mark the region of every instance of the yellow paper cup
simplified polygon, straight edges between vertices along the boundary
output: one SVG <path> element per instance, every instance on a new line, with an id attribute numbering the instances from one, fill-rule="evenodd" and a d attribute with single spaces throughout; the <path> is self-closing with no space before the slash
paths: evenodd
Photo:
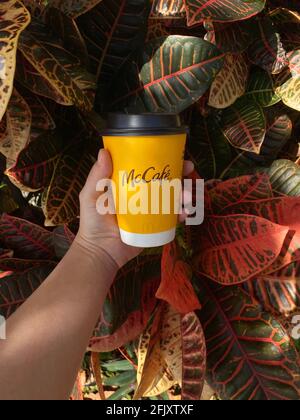
<path id="1" fill-rule="evenodd" d="M 175 238 L 178 215 L 175 191 L 171 187 L 169 204 L 170 210 L 168 214 L 162 204 L 162 199 L 164 192 L 162 184 L 166 181 L 181 180 L 183 168 L 184 153 L 187 135 L 187 128 L 182 126 L 178 115 L 170 114 L 142 114 L 138 115 L 122 114 L 110 114 L 108 120 L 108 126 L 103 134 L 104 146 L 110 152 L 113 162 L 113 172 L 112 179 L 116 187 L 115 192 L 115 204 L 119 227 L 122 241 L 128 245 L 140 247 L 153 247 L 165 245 Z M 141 208 L 141 196 L 145 205 Z"/>

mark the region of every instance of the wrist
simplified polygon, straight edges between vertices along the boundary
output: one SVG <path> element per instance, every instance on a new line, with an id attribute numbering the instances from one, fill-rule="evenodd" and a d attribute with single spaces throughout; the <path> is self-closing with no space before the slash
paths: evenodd
<path id="1" fill-rule="evenodd" d="M 112 280 L 114 279 L 119 269 L 118 265 L 111 255 L 109 254 L 105 248 L 95 244 L 94 242 L 89 240 L 82 235 L 81 236 L 80 231 L 75 238 L 72 247 L 78 251 L 81 258 L 83 257 L 89 259 L 93 265 L 100 265 L 105 268 L 108 273 L 112 276 Z"/>

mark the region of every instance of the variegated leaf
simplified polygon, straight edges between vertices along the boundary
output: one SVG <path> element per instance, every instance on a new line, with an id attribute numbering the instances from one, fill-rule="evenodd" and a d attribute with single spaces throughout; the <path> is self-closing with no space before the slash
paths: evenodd
<path id="1" fill-rule="evenodd" d="M 186 7 L 188 19 L 188 25 L 191 26 L 198 23 L 202 23 L 205 19 L 209 19 L 215 22 L 231 22 L 243 20 L 254 16 L 263 10 L 265 6 L 265 0 L 253 0 L 250 2 L 246 2 L 243 0 L 209 0 L 211 1 L 203 0 L 184 0 Z"/>
<path id="2" fill-rule="evenodd" d="M 114 109 L 125 109 L 143 112 L 147 111 L 156 112 L 181 112 L 203 96 L 222 67 L 224 60 L 224 55 L 213 45 L 197 37 L 177 36 L 170 36 L 166 38 L 154 40 L 145 46 L 140 65 L 132 62 L 124 81 L 116 93 L 117 97 L 113 104 Z"/>
<path id="3" fill-rule="evenodd" d="M 153 0 L 152 9 L 150 16 L 150 19 L 159 19 L 166 18 L 168 19 L 181 18 L 185 17 L 186 12 L 185 9 L 184 1 L 182 0 Z"/>
<path id="4" fill-rule="evenodd" d="M 300 262 L 298 261 L 290 264 L 279 271 L 274 273 L 262 275 L 251 280 L 243 285 L 246 291 L 256 298 L 261 304 L 266 311 L 279 313 L 282 314 L 287 315 L 299 309 L 300 309 Z"/>
<path id="5" fill-rule="evenodd" d="M 94 77 L 82 67 L 78 59 L 63 48 L 47 31 L 45 27 L 42 23 L 36 23 L 31 25 L 29 29 L 22 34 L 19 43 L 19 49 L 27 60 L 35 70 L 40 75 L 50 84 L 53 90 L 58 92 L 59 102 L 65 105 L 75 105 L 84 110 L 90 110 L 93 105 L 93 91 L 96 87 Z M 43 94 L 43 92 L 37 92 L 35 93 Z"/>
<path id="6" fill-rule="evenodd" d="M 286 105 L 300 112 L 300 50 L 297 50 L 288 54 L 289 66 L 287 71 L 278 76 L 276 93 L 282 100 Z"/>
<path id="7" fill-rule="evenodd" d="M 212 84 L 210 91 L 209 101 L 208 104 L 214 108 L 223 109 L 230 106 L 239 98 L 244 95 L 247 85 L 249 70 L 248 63 L 245 56 L 246 55 L 226 54 L 224 66 L 218 74 Z"/>
<path id="8" fill-rule="evenodd" d="M 272 74 L 278 74 L 288 66 L 288 61 L 285 49 L 283 47 L 280 35 L 276 30 L 271 21 L 267 19 L 258 22 L 259 32 L 259 36 L 251 46 L 248 50 L 248 55 L 251 61 L 255 64 L 261 67 L 269 73 Z"/>
<path id="9" fill-rule="evenodd" d="M 0 121 L 1 121 L 6 110 L 12 92 L 16 61 L 16 53 L 18 41 L 21 32 L 26 28 L 30 21 L 30 14 L 21 2 L 10 1 L 4 0 L 4 4 L 1 0 L 0 18 L 1 22 L 0 33 L 1 44 L 0 45 Z"/>
<path id="10" fill-rule="evenodd" d="M 14 88 L 6 113 L 7 127 L 5 140 L 1 141 L 0 146 L 0 152 L 4 155 L 10 163 L 15 163 L 19 154 L 25 147 L 29 141 L 32 121 L 32 115 L 30 107 L 21 95 Z"/>
<path id="11" fill-rule="evenodd" d="M 262 69 L 258 67 L 251 69 L 246 95 L 245 94 L 246 98 L 250 98 L 257 102 L 263 107 L 269 107 L 281 101 L 281 99 L 275 92 L 275 88 L 272 76 Z"/>
<path id="12" fill-rule="evenodd" d="M 281 159 L 275 161 L 267 171 L 271 181 L 273 189 L 281 193 L 291 196 L 300 196 L 300 166 L 289 160 Z"/>
<path id="13" fill-rule="evenodd" d="M 226 285 L 238 284 L 248 280 L 266 269 L 274 263 L 280 254 L 286 237 L 289 231 L 289 227 L 278 225 L 260 217 L 239 214 L 228 216 L 213 216 L 207 217 L 206 221 L 200 229 L 198 234 L 201 239 L 195 257 L 195 263 L 199 271 L 216 282 Z"/>
<path id="14" fill-rule="evenodd" d="M 43 208 L 46 219 L 45 226 L 56 226 L 65 224 L 71 222 L 79 216 L 79 195 L 84 185 L 95 160 L 87 146 L 87 140 L 82 142 L 72 145 L 60 156 L 56 164 L 54 172 L 49 186 L 44 198 Z"/>
<path id="15" fill-rule="evenodd" d="M 7 170 L 6 173 L 14 184 L 21 189 L 25 191 L 37 191 L 48 186 L 52 178 L 53 172 L 58 160 L 66 146 L 65 145 L 63 139 L 56 133 L 46 132 L 34 141 L 29 144 L 20 154 L 15 165 Z"/>
<path id="16" fill-rule="evenodd" d="M 222 118 L 222 129 L 224 134 L 230 143 L 235 147 L 242 150 L 253 152 L 259 154 L 266 134 L 266 120 L 262 108 L 255 102 L 243 97 L 235 102 L 231 107 L 224 110 Z"/>

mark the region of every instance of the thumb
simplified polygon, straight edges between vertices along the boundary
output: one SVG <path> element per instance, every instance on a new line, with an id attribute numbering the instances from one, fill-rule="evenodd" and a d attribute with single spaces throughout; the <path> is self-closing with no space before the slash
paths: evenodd
<path id="1" fill-rule="evenodd" d="M 92 168 L 88 177 L 85 185 L 81 193 L 81 198 L 90 202 L 96 202 L 99 196 L 99 192 L 97 192 L 96 187 L 99 180 L 106 179 L 110 178 L 112 174 L 113 168 L 111 157 L 109 152 L 105 149 L 101 149 L 99 153 L 97 161 Z"/>

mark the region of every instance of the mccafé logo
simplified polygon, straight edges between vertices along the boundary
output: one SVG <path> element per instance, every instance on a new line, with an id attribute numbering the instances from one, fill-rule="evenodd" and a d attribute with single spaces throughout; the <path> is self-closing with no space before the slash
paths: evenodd
<path id="1" fill-rule="evenodd" d="M 132 169 L 129 173 L 125 173 L 123 179 L 123 185 L 127 183 L 128 185 L 130 182 L 134 184 L 137 183 L 142 183 L 140 182 L 150 183 L 153 181 L 157 181 L 170 180 L 171 174 L 171 172 L 170 165 L 166 165 L 162 171 L 156 171 L 158 170 L 154 167 L 150 167 L 146 169 L 143 173 L 137 173 L 135 169 Z"/>

